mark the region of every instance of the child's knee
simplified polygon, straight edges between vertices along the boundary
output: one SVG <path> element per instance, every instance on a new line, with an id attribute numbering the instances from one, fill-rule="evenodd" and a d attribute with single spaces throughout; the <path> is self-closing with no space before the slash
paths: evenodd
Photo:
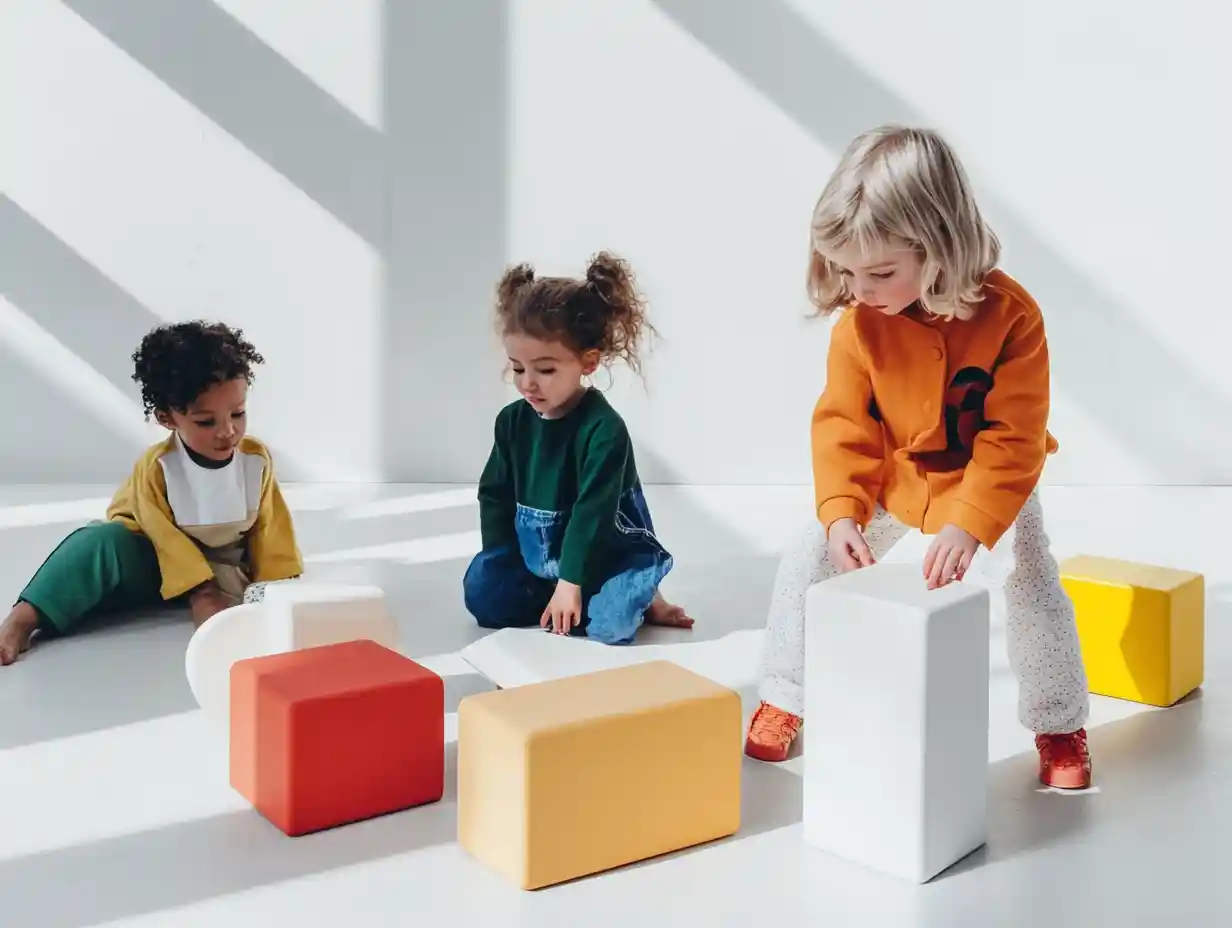
<path id="1" fill-rule="evenodd" d="M 465 607 L 481 628 L 496 629 L 527 625 L 531 618 L 537 621 L 538 617 L 528 615 L 537 605 L 533 591 L 528 588 L 534 583 L 527 576 L 517 550 L 498 549 L 480 552 L 472 561 L 463 577 L 463 591 Z"/>
<path id="2" fill-rule="evenodd" d="M 463 577 L 463 590 L 465 607 L 481 627 L 489 628 L 498 627 L 495 621 L 493 586 L 489 559 L 482 552 L 473 559 Z"/>

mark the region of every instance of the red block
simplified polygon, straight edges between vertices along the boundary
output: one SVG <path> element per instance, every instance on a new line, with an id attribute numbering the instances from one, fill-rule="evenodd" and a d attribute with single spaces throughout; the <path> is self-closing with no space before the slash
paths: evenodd
<path id="1" fill-rule="evenodd" d="M 440 676 L 402 655 L 369 640 L 357 640 L 238 661 L 232 667 L 230 677 L 230 783 L 257 811 L 288 835 L 296 836 L 440 800 L 444 787 L 444 685 Z"/>

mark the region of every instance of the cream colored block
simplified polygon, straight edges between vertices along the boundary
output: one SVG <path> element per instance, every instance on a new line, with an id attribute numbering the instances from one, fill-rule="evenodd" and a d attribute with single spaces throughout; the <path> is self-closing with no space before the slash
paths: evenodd
<path id="1" fill-rule="evenodd" d="M 297 580 L 283 583 L 271 583 L 265 587 L 263 603 L 274 636 L 274 652 L 290 651 L 360 639 L 369 639 L 392 650 L 398 650 L 399 633 L 397 624 L 388 607 L 385 595 L 379 587 L 310 583 Z"/>
<path id="2" fill-rule="evenodd" d="M 230 667 L 238 660 L 367 638 L 391 650 L 398 650 L 399 629 L 387 606 L 384 593 L 377 587 L 306 583 L 297 579 L 264 584 L 261 598 L 220 611 L 194 632 L 185 651 L 185 667 L 188 683 L 196 701 L 215 725 L 229 725 Z"/>
<path id="3" fill-rule="evenodd" d="M 739 829 L 743 731 L 741 703 L 737 692 L 667 661 L 655 661 L 470 696 L 460 703 L 458 713 L 458 841 L 472 855 L 526 890 L 540 888 L 731 835 Z"/>

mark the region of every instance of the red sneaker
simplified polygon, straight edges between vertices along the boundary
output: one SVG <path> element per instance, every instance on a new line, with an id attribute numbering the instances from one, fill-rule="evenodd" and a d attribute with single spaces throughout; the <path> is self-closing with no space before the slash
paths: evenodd
<path id="1" fill-rule="evenodd" d="M 1038 734 L 1035 739 L 1040 758 L 1039 779 L 1043 784 L 1060 789 L 1085 789 L 1091 786 L 1092 766 L 1087 743 L 1087 734 L 1083 728 L 1068 734 Z"/>
<path id="2" fill-rule="evenodd" d="M 751 720 L 744 753 L 753 758 L 768 762 L 781 762 L 785 760 L 802 724 L 801 718 L 762 701 Z"/>

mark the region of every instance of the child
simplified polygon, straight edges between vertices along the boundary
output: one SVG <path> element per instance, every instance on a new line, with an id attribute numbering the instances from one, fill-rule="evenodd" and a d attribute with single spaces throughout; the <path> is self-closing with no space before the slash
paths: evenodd
<path id="1" fill-rule="evenodd" d="M 66 634 L 78 629 L 86 619 L 102 613 L 146 607 L 186 596 L 196 627 L 218 611 L 241 602 L 250 583 L 292 578 L 303 571 L 292 522 L 275 477 L 269 451 L 246 433 L 246 397 L 255 366 L 264 360 L 240 332 L 221 324 L 188 322 L 160 327 L 147 334 L 133 357 L 146 413 L 171 432 L 167 439 L 146 450 L 111 502 L 104 521 L 91 523 L 72 532 L 43 563 L 0 628 L 0 664 L 11 664 L 30 644 L 34 634 Z"/>
<path id="2" fill-rule="evenodd" d="M 963 578 L 979 545 L 1006 564 L 1007 634 L 1010 663 L 1019 683 L 1019 718 L 1036 736 L 1042 782 L 1058 788 L 1084 788 L 1090 785 L 1091 767 L 1084 728 L 1090 703 L 1071 602 L 1063 590 L 1044 528 L 1037 484 L 1047 455 L 1058 447 L 1046 427 L 1049 408 L 1049 361 L 1043 321 L 1036 303 L 1018 283 L 996 267 L 1001 247 L 976 206 L 963 168 L 947 144 L 932 131 L 885 127 L 861 135 L 849 146 L 813 211 L 808 293 L 821 314 L 845 310 L 832 330 L 825 390 L 813 412 L 812 437 L 817 523 L 795 542 L 780 564 L 768 617 L 760 706 L 751 721 L 745 753 L 766 761 L 783 761 L 802 724 L 805 597 L 807 588 L 836 574 L 872 564 L 913 526 L 935 537 L 923 561 L 923 581 L 930 590 Z"/>
<path id="3" fill-rule="evenodd" d="M 518 389 L 524 398 L 505 406 L 496 418 L 494 443 L 479 486 L 482 549 L 469 566 L 463 581 L 465 604 L 482 628 L 535 626 L 563 635 L 578 631 L 607 644 L 630 644 L 642 623 L 691 628 L 694 621 L 660 595 L 659 586 L 674 561 L 655 536 L 625 423 L 601 393 L 583 383 L 599 366 L 621 357 L 635 370 L 639 369 L 638 344 L 647 325 L 644 304 L 627 263 L 603 252 L 592 259 L 585 279 L 538 278 L 527 264 L 507 270 L 497 287 L 497 320 Z"/>

